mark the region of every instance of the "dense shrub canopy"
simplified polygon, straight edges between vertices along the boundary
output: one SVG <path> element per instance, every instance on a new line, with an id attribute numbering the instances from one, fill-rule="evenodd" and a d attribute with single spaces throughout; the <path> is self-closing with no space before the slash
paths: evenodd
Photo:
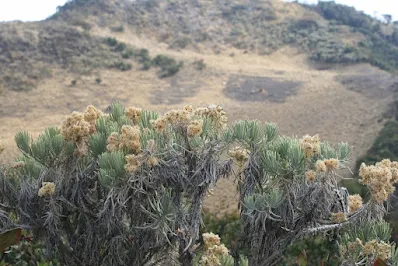
<path id="1" fill-rule="evenodd" d="M 318 136 L 288 137 L 279 134 L 276 125 L 269 123 L 263 124 L 257 121 L 237 121 L 227 128 L 227 117 L 222 107 L 213 105 L 203 108 L 188 106 L 180 110 L 172 110 L 162 115 L 134 107 L 126 108 L 117 103 L 111 106 L 109 114 L 104 114 L 91 105 L 83 112 L 74 112 L 65 119 L 60 128 L 49 128 L 35 141 L 27 132 L 19 132 L 14 139 L 22 154 L 13 165 L 0 172 L 1 230 L 21 227 L 31 230 L 35 240 L 43 243 L 46 257 L 57 259 L 63 265 L 153 265 L 159 263 L 167 265 L 246 265 L 275 265 L 281 262 L 283 252 L 295 241 L 314 234 L 332 233 L 338 241 L 341 265 L 352 265 L 358 262 L 369 265 L 380 259 L 389 264 L 397 260 L 398 254 L 394 245 L 388 242 L 390 231 L 382 216 L 387 212 L 383 204 L 394 190 L 393 184 L 398 181 L 398 163 L 384 160 L 374 165 L 362 165 L 360 173 L 363 183 L 369 187 L 370 199 L 365 203 L 359 195 L 349 195 L 346 189 L 338 186 L 339 171 L 344 170 L 350 153 L 349 145 L 342 143 L 334 147 L 320 140 Z M 213 234 L 203 234 L 203 246 L 197 246 L 201 221 L 202 203 L 209 190 L 220 177 L 235 176 L 240 199 L 240 213 L 236 240 L 229 240 L 230 251 L 220 242 L 220 238 Z"/>

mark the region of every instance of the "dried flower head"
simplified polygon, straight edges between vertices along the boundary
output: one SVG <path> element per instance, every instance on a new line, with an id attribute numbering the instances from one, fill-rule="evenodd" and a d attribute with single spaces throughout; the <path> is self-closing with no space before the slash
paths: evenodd
<path id="1" fill-rule="evenodd" d="M 391 257 L 391 245 L 383 241 L 377 242 L 376 240 L 372 240 L 367 242 L 362 246 L 362 251 L 364 255 L 368 256 L 372 255 L 376 258 L 381 258 L 379 259 L 385 260 Z"/>
<path id="2" fill-rule="evenodd" d="M 52 182 L 43 182 L 42 185 L 43 186 L 39 189 L 38 194 L 39 197 L 48 196 L 54 195 L 55 191 L 55 184 Z"/>
<path id="3" fill-rule="evenodd" d="M 331 215 L 331 219 L 333 223 L 339 223 L 343 222 L 347 220 L 347 218 L 345 214 L 346 213 L 339 212 L 337 213 L 332 213 Z"/>
<path id="4" fill-rule="evenodd" d="M 120 145 L 119 134 L 116 132 L 112 132 L 108 138 L 107 139 L 107 150 L 111 152 L 114 151 L 118 150 Z"/>
<path id="5" fill-rule="evenodd" d="M 135 172 L 142 164 L 142 156 L 136 155 L 126 155 L 125 158 L 126 162 L 125 167 L 124 166 L 126 172 L 131 173 Z"/>
<path id="6" fill-rule="evenodd" d="M 227 126 L 228 120 L 226 113 L 221 106 L 217 105 L 209 105 L 209 106 L 205 108 L 201 107 L 202 108 L 197 108 L 194 112 L 195 115 L 206 117 L 210 118 L 212 122 L 215 129 L 220 130 L 224 129 Z"/>
<path id="7" fill-rule="evenodd" d="M 348 242 L 347 245 L 347 250 L 351 253 L 352 253 L 356 251 L 361 250 L 363 247 L 362 241 L 361 240 L 357 238 L 356 241 Z"/>
<path id="8" fill-rule="evenodd" d="M 198 136 L 202 133 L 203 121 L 201 120 L 194 120 L 188 125 L 187 130 L 188 137 L 193 137 Z"/>
<path id="9" fill-rule="evenodd" d="M 364 255 L 368 256 L 375 253 L 375 247 L 377 243 L 376 240 L 372 240 L 367 242 L 366 242 L 363 246 L 362 250 L 364 254 Z"/>
<path id="10" fill-rule="evenodd" d="M 165 113 L 162 117 L 164 119 L 170 124 L 176 126 L 174 125 L 179 125 L 188 123 L 191 117 L 191 113 L 187 111 L 178 109 L 174 109 Z"/>
<path id="11" fill-rule="evenodd" d="M 373 200 L 378 203 L 381 203 L 388 199 L 389 195 L 391 195 L 395 190 L 394 184 L 398 182 L 398 175 L 397 168 L 394 167 L 398 164 L 389 160 L 382 160 L 382 161 L 373 165 L 368 166 L 363 163 L 360 168 L 359 173 L 362 179 L 361 180 L 362 183 L 369 186 Z"/>
<path id="12" fill-rule="evenodd" d="M 84 114 L 77 112 L 73 112 L 71 115 L 67 116 L 61 127 L 61 134 L 63 135 L 64 139 L 72 141 L 77 142 L 84 138 L 89 136 L 90 135 L 91 127 L 90 123 L 85 120 L 84 115 Z"/>
<path id="13" fill-rule="evenodd" d="M 221 243 L 219 236 L 212 233 L 204 233 L 203 235 L 202 233 L 204 243 L 205 245 L 205 249 L 200 261 L 200 265 L 215 266 L 221 265 L 220 261 L 220 257 L 223 256 L 228 255 L 229 252 L 225 245 Z"/>
<path id="14" fill-rule="evenodd" d="M 314 154 L 318 154 L 320 151 L 320 145 L 319 136 L 317 135 L 312 136 L 306 135 L 301 139 L 300 138 L 300 143 L 301 147 L 303 150 L 307 159 L 308 159 Z"/>
<path id="15" fill-rule="evenodd" d="M 316 179 L 316 172 L 312 170 L 308 170 L 310 171 L 306 171 L 305 174 L 306 179 L 310 182 L 314 182 Z"/>
<path id="16" fill-rule="evenodd" d="M 357 210 L 362 207 L 363 203 L 361 196 L 357 194 L 353 195 L 350 195 L 348 198 L 349 208 L 349 212 L 352 213 L 356 211 Z"/>
<path id="17" fill-rule="evenodd" d="M 340 162 L 336 159 L 333 158 L 329 159 L 324 160 L 324 163 L 326 167 L 328 172 L 338 169 L 339 163 Z"/>
<path id="18" fill-rule="evenodd" d="M 141 149 L 140 136 L 140 130 L 138 126 L 135 126 L 123 125 L 121 129 L 120 142 L 119 149 L 123 149 L 132 150 L 134 154 L 135 153 L 139 153 Z"/>
<path id="19" fill-rule="evenodd" d="M 321 160 L 318 160 L 315 164 L 316 171 L 319 172 L 326 172 L 327 170 L 327 168 L 325 162 Z"/>
<path id="20" fill-rule="evenodd" d="M 84 117 L 87 122 L 92 122 L 98 119 L 102 114 L 102 112 L 94 107 L 95 106 L 89 105 L 86 109 L 84 113 Z"/>
<path id="21" fill-rule="evenodd" d="M 127 109 L 126 114 L 128 118 L 132 120 L 134 124 L 138 124 L 141 118 L 142 109 L 141 108 L 131 107 Z"/>
<path id="22" fill-rule="evenodd" d="M 228 154 L 233 158 L 239 163 L 242 164 L 247 162 L 249 158 L 250 151 L 246 149 L 238 147 L 235 148 L 230 150 L 229 150 Z"/>
<path id="23" fill-rule="evenodd" d="M 202 235 L 205 246 L 206 247 L 213 247 L 215 245 L 220 245 L 220 238 L 217 234 L 211 233 L 203 233 Z"/>
<path id="24" fill-rule="evenodd" d="M 217 255 L 224 256 L 224 255 L 228 255 L 229 251 L 225 246 L 224 244 L 219 244 L 221 245 L 217 245 L 213 246 L 214 253 Z"/>
<path id="25" fill-rule="evenodd" d="M 380 242 L 376 244 L 375 253 L 376 251 L 376 257 L 382 259 L 382 260 L 386 260 L 390 258 L 391 258 L 391 250 L 392 246 L 390 244 L 383 242 L 385 241 L 380 241 Z"/>
<path id="26" fill-rule="evenodd" d="M 194 109 L 192 105 L 188 105 L 184 107 L 184 111 L 186 111 L 190 113 L 191 113 L 195 110 Z"/>
<path id="27" fill-rule="evenodd" d="M 168 124 L 168 121 L 163 117 L 159 117 L 159 118 L 153 121 L 153 126 L 158 133 L 159 133 L 163 132 L 166 128 Z"/>

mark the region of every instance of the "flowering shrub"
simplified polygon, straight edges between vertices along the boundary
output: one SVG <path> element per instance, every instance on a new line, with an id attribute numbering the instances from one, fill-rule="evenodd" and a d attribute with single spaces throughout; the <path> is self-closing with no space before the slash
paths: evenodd
<path id="1" fill-rule="evenodd" d="M 0 228 L 12 228 L 15 224 L 28 225 L 38 241 L 42 239 L 47 257 L 56 257 L 62 265 L 142 265 L 165 261 L 171 265 L 192 263 L 194 245 L 199 235 L 202 205 L 209 188 L 221 177 L 229 175 L 232 169 L 230 160 L 219 160 L 220 156 L 226 145 L 225 136 L 225 114 L 220 106 L 195 109 L 189 106 L 181 110 L 173 110 L 163 115 L 137 108 L 125 108 L 119 104 L 113 104 L 110 114 L 105 114 L 90 105 L 84 112 L 74 112 L 65 119 L 59 128 L 49 128 L 35 141 L 25 132 L 18 133 L 15 138 L 22 155 L 17 160 L 20 166 L 7 168 L 7 175 L 0 174 L 0 201 L 18 218 L 13 220 L 6 214 Z"/>
<path id="2" fill-rule="evenodd" d="M 18 133 L 15 139 L 21 155 L 14 164 L 0 172 L 0 231 L 19 226 L 29 227 L 37 241 L 42 241 L 48 259 L 55 258 L 64 265 L 193 265 L 194 260 L 201 265 L 229 265 L 242 263 L 256 266 L 275 265 L 282 261 L 284 252 L 293 242 L 318 233 L 332 232 L 338 240 L 342 265 L 370 265 L 379 259 L 391 264 L 398 259 L 398 251 L 388 242 L 389 228 L 382 218 L 387 211 L 384 204 L 393 190 L 393 184 L 397 182 L 397 162 L 384 160 L 373 166 L 364 165 L 361 169 L 362 183 L 370 187 L 372 198 L 366 203 L 357 195 L 350 196 L 345 188 L 338 185 L 339 172 L 344 170 L 350 153 L 349 145 L 342 143 L 333 148 L 327 143 L 320 141 L 319 136 L 305 136 L 301 139 L 279 135 L 276 126 L 271 123 L 262 124 L 257 121 L 236 121 L 229 129 L 227 116 L 222 107 L 213 105 L 196 109 L 191 106 L 169 111 L 162 115 L 135 107 L 126 108 L 117 103 L 112 105 L 110 113 L 106 115 L 91 105 L 83 112 L 74 112 L 65 119 L 59 128 L 49 128 L 34 141 L 26 131 Z M 235 175 L 239 198 L 240 218 L 239 225 L 241 231 L 229 250 L 221 244 L 218 235 L 203 234 L 204 245 L 197 247 L 203 200 L 219 178 L 231 176 Z"/>

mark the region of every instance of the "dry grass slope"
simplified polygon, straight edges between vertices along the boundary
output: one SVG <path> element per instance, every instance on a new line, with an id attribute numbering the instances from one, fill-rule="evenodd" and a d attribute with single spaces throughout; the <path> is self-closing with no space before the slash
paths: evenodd
<path id="1" fill-rule="evenodd" d="M 366 64 L 321 70 L 315 68 L 301 48 L 283 43 L 267 55 L 263 55 L 238 49 L 226 41 L 224 33 L 219 36 L 220 30 L 233 26 L 235 21 L 223 28 L 218 15 L 210 13 L 213 1 L 197 1 L 182 5 L 169 1 L 171 6 L 144 6 L 143 21 L 125 21 L 130 18 L 120 14 L 121 21 L 109 23 L 121 10 L 109 0 L 103 16 L 99 16 L 95 8 L 84 6 L 82 13 L 91 12 L 86 20 L 67 26 L 62 21 L 71 17 L 74 12 L 66 10 L 55 18 L 60 24 L 44 22 L 0 25 L 0 32 L 13 32 L 0 35 L 0 41 L 8 43 L 8 51 L 15 63 L 5 66 L 24 77 L 30 77 L 30 71 L 40 71 L 42 65 L 52 73 L 35 84 L 36 89 L 24 92 L 6 89 L 0 95 L 0 138 L 6 142 L 6 155 L 0 156 L 0 161 L 8 161 L 17 151 L 12 137 L 17 131 L 26 130 L 37 136 L 46 127 L 60 124 L 65 115 L 74 110 L 81 110 L 90 103 L 105 110 L 112 101 L 119 101 L 128 106 L 134 106 L 161 111 L 190 104 L 197 106 L 213 103 L 221 104 L 229 115 L 229 121 L 245 118 L 276 122 L 283 134 L 291 135 L 320 134 L 321 138 L 332 143 L 346 141 L 354 147 L 353 162 L 368 149 L 385 121 L 383 117 L 393 100 L 393 91 L 398 79 L 387 73 Z M 148 49 L 153 54 L 164 54 L 185 62 L 184 67 L 172 78 L 159 79 L 156 70 L 143 71 L 134 69 L 123 72 L 106 68 L 91 68 L 90 72 L 77 70 L 73 66 L 83 64 L 82 57 L 69 56 L 68 51 L 78 51 L 78 55 L 103 62 L 116 55 L 99 41 L 110 36 L 131 46 Z M 231 180 L 222 180 L 206 204 L 211 210 L 220 214 L 234 210 L 236 206 L 234 185 Z M 286 18 L 314 18 L 324 23 L 315 13 L 310 13 L 296 4 L 284 4 L 278 1 L 264 1 L 265 5 L 272 5 L 277 17 L 271 24 L 279 23 Z M 201 31 L 207 32 L 211 41 L 198 42 L 194 37 L 185 48 L 169 49 L 176 40 L 175 35 L 199 36 Z M 227 98 L 228 84 L 237 77 L 243 77 L 250 82 L 236 82 L 234 89 L 240 93 Z M 68 34 L 78 34 L 84 41 L 84 46 L 74 46 L 66 41 Z M 364 87 L 364 70 L 368 76 L 379 76 L 379 81 L 372 86 Z M 53 43 L 53 27 L 57 28 L 54 34 L 64 36 L 66 43 Z M 199 71 L 191 64 L 200 58 L 206 64 L 206 68 Z M 277 90 L 279 84 L 296 84 L 294 88 L 281 92 Z M 162 43 L 158 41 L 165 31 L 174 36 Z M 123 31 L 113 31 L 111 27 L 125 22 Z M 83 22 L 90 24 L 89 33 L 85 33 L 81 26 Z M 214 1 L 224 6 L 232 5 L 234 1 Z M 47 36 L 41 49 L 40 34 Z M 184 16 L 182 9 L 197 13 Z M 155 16 L 157 20 L 144 20 L 148 15 Z M 196 17 L 206 17 L 205 21 L 214 21 L 207 24 Z M 169 27 L 174 27 L 177 23 L 182 24 L 171 32 Z M 195 24 L 198 28 L 192 35 L 190 31 Z M 222 48 L 214 52 L 215 45 Z M 157 1 L 147 1 L 148 5 Z M 73 79 L 77 84 L 71 86 Z M 120 5 L 125 1 L 116 1 Z M 264 7 L 259 12 L 264 12 Z"/>

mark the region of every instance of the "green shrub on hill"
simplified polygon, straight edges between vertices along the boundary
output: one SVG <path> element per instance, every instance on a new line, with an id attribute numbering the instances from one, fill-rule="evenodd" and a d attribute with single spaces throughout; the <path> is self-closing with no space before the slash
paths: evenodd
<path id="1" fill-rule="evenodd" d="M 152 65 L 156 66 L 160 68 L 159 75 L 159 76 L 163 78 L 172 76 L 178 72 L 183 65 L 183 63 L 181 62 L 177 62 L 176 60 L 165 55 L 157 55 L 152 61 Z"/>
<path id="2" fill-rule="evenodd" d="M 372 30 L 374 26 L 375 20 L 370 17 L 370 16 L 358 11 L 353 7 L 335 3 L 334 1 L 320 1 L 315 8 L 322 16 L 329 20 L 333 20 L 338 23 L 350 26 L 355 28 L 359 28 L 363 29 Z"/>
<path id="3" fill-rule="evenodd" d="M 363 162 L 367 164 L 373 164 L 376 162 L 380 161 L 385 158 L 391 158 L 391 160 L 398 161 L 398 121 L 388 121 L 385 125 L 375 140 L 372 146 L 365 156 L 362 157 L 358 160 L 356 169 L 359 169 L 360 164 Z"/>

